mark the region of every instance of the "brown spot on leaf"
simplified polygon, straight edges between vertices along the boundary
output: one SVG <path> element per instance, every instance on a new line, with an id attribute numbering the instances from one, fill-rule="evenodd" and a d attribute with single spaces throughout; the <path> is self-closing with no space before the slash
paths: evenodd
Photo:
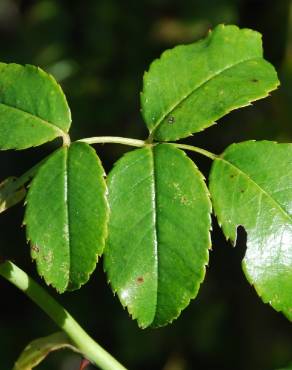
<path id="1" fill-rule="evenodd" d="M 141 276 L 136 279 L 137 283 L 141 284 L 144 283 L 144 278 Z"/>
<path id="2" fill-rule="evenodd" d="M 260 82 L 259 81 L 259 80 L 255 78 L 254 78 L 250 81 L 254 83 Z"/>
<path id="3" fill-rule="evenodd" d="M 34 252 L 38 253 L 39 251 L 39 247 L 36 245 L 32 245 L 31 248 Z"/>

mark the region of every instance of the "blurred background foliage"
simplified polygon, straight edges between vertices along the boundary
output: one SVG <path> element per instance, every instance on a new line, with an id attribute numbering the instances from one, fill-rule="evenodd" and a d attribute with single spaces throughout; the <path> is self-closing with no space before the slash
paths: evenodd
<path id="1" fill-rule="evenodd" d="M 262 32 L 266 58 L 277 67 L 282 86 L 268 98 L 244 109 L 233 112 L 221 120 L 216 125 L 186 141 L 219 153 L 230 143 L 251 139 L 265 139 L 287 142 L 292 142 L 292 29 L 290 0 L 200 0 L 186 1 L 168 0 L 88 0 L 84 1 L 64 0 L 0 0 L 0 60 L 5 62 L 28 63 L 38 65 L 53 74 L 63 87 L 72 110 L 73 121 L 71 134 L 73 139 L 103 135 L 116 135 L 143 139 L 148 136 L 139 112 L 139 93 L 142 87 L 142 75 L 152 61 L 164 50 L 177 44 L 193 42 L 205 35 L 208 30 L 219 23 L 233 23 Z M 174 323 L 165 328 L 140 330 L 110 291 L 100 263 L 88 284 L 79 291 L 57 297 L 87 330 L 95 338 L 130 369 L 149 370 L 215 370 L 271 370 L 283 367 L 292 360 L 292 337 L 291 324 L 281 315 L 262 303 L 244 277 L 241 268 L 241 260 L 245 252 L 245 235 L 242 229 L 236 248 L 232 248 L 224 239 L 214 220 L 213 245 L 206 277 L 198 296 Z M 29 340 L 55 332 L 57 328 L 33 303 L 7 283 L 0 280 L 0 370 L 11 369 L 14 361 Z M 1 242 L 1 255 L 12 259 L 38 280 L 34 266 L 31 262 L 24 231 L 21 227 L 24 208 L 18 205 L 0 217 Z M 24 172 L 59 145 L 55 142 L 45 146 L 21 152 L 2 152 L 0 161 L 1 179 Z M 38 369 L 77 370 L 80 358 L 65 351 L 50 356 Z M 118 145 L 96 146 L 108 172 L 116 159 L 129 149 Z M 210 166 L 209 160 L 193 155 L 194 159 L 207 176 Z"/>

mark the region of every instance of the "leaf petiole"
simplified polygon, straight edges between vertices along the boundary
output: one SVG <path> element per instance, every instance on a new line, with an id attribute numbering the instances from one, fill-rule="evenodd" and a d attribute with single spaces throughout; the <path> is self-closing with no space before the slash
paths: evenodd
<path id="1" fill-rule="evenodd" d="M 213 160 L 214 160 L 219 157 L 217 155 L 206 150 L 195 146 L 185 144 L 175 143 L 170 143 L 173 145 L 177 147 L 178 148 L 191 151 L 196 152 Z"/>
<path id="2" fill-rule="evenodd" d="M 142 147 L 147 145 L 151 145 L 159 144 L 159 142 L 155 142 L 151 143 L 148 138 L 148 141 L 146 141 L 135 139 L 121 137 L 103 136 L 99 136 L 101 137 L 96 137 L 86 138 L 78 140 L 78 142 L 84 142 L 88 144 L 98 144 L 113 143 L 120 144 L 137 147 Z M 206 150 L 195 146 L 185 144 L 175 143 L 170 143 L 178 148 L 195 152 L 199 153 L 213 160 L 217 158 L 217 155 Z"/>
<path id="3" fill-rule="evenodd" d="M 141 140 L 128 138 L 120 137 L 105 136 L 102 136 L 98 137 L 93 137 L 76 140 L 79 142 L 84 142 L 88 144 L 96 144 L 101 143 L 99 144 L 112 143 L 121 144 L 130 146 L 139 147 L 143 147 L 146 143 L 145 141 Z"/>

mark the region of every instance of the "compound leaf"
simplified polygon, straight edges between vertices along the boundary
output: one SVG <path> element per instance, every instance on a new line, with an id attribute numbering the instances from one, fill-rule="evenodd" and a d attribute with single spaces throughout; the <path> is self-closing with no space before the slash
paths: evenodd
<path id="1" fill-rule="evenodd" d="M 202 130 L 212 125 L 218 119 L 234 109 L 248 105 L 253 101 L 267 96 L 269 91 L 274 90 L 278 84 L 277 74 L 272 66 L 263 59 L 261 36 L 258 32 L 247 29 L 240 29 L 235 26 L 218 25 L 205 39 L 190 45 L 184 45 L 176 47 L 163 53 L 160 59 L 153 62 L 148 72 L 145 73 L 143 91 L 141 95 L 142 114 L 149 130 L 154 139 L 161 141 L 176 140 Z"/>
<path id="2" fill-rule="evenodd" d="M 27 236 L 31 243 L 31 253 L 37 264 L 39 274 L 44 277 L 47 284 L 51 284 L 60 292 L 77 289 L 88 280 L 95 267 L 98 258 L 103 252 L 108 210 L 107 202 L 105 196 L 106 188 L 103 168 L 94 150 L 85 143 L 74 143 L 68 147 L 63 147 L 54 153 L 39 170 L 32 183 L 28 193 L 25 220 L 27 227 Z"/>
<path id="3" fill-rule="evenodd" d="M 195 297 L 205 274 L 205 266 L 208 261 L 208 249 L 210 245 L 210 207 L 209 195 L 202 175 L 192 161 L 180 150 L 169 144 L 159 144 L 132 151 L 119 160 L 111 172 L 108 179 L 110 208 L 109 235 L 105 250 L 105 268 L 113 290 L 118 293 L 121 303 L 128 308 L 129 313 L 138 321 L 139 326 L 144 327 L 150 326 L 155 327 L 165 325 L 178 317 L 180 313 L 189 303 L 190 299 Z"/>
<path id="4" fill-rule="evenodd" d="M 69 349 L 75 352 L 79 352 L 77 348 L 74 347 L 70 340 L 65 333 L 61 332 L 57 332 L 49 336 L 37 339 L 28 344 L 25 348 L 16 362 L 14 366 L 13 370 L 31 370 L 41 363 L 51 352 L 62 349 Z"/>
<path id="5" fill-rule="evenodd" d="M 60 87 L 53 77 L 43 71 L 39 68 L 29 65 L 21 66 L 22 65 L 0 63 L 0 149 L 23 149 L 34 146 L 40 145 L 63 135 L 69 130 L 71 119 L 70 111 L 65 97 Z"/>
<path id="6" fill-rule="evenodd" d="M 210 190 L 215 213 L 226 237 L 235 243 L 238 226 L 243 226 L 247 233 L 247 249 L 243 264 L 243 269 L 248 280 L 254 287 L 265 303 L 270 303 L 277 311 L 281 311 L 292 321 L 292 179 L 292 144 L 281 144 L 265 141 L 259 142 L 249 141 L 243 143 L 231 145 L 219 158 L 214 161 L 210 177 Z"/>

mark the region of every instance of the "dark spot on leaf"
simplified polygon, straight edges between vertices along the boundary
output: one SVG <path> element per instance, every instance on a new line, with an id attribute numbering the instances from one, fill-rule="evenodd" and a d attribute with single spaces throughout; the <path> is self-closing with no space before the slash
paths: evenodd
<path id="1" fill-rule="evenodd" d="M 136 279 L 137 283 L 142 284 L 144 282 L 144 278 L 141 276 Z"/>
<path id="2" fill-rule="evenodd" d="M 31 248 L 34 252 L 38 253 L 39 251 L 39 247 L 36 245 L 32 245 Z"/>
<path id="3" fill-rule="evenodd" d="M 232 174 L 231 173 L 230 178 L 234 178 L 234 176 L 236 175 Z"/>
<path id="4" fill-rule="evenodd" d="M 244 193 L 244 190 L 242 188 L 241 193 Z"/>
<path id="5" fill-rule="evenodd" d="M 259 80 L 254 78 L 254 79 L 251 80 L 251 82 L 255 83 L 259 82 Z"/>
<path id="6" fill-rule="evenodd" d="M 171 116 L 168 116 L 167 122 L 170 124 L 173 124 L 175 121 L 175 117 Z"/>

